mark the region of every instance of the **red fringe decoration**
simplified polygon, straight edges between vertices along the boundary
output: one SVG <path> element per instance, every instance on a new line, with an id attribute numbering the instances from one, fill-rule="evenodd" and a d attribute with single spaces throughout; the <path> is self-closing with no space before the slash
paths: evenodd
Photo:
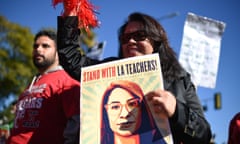
<path id="1" fill-rule="evenodd" d="M 61 3 L 63 3 L 64 7 L 64 11 L 62 12 L 62 16 L 67 16 L 72 12 L 74 11 L 77 15 L 75 16 L 78 16 L 79 24 L 79 28 L 83 28 L 87 31 L 89 31 L 89 28 L 93 28 L 99 26 L 99 23 L 96 16 L 94 14 L 96 7 L 86 0 L 52 0 L 52 3 L 54 7 L 58 4 Z"/>

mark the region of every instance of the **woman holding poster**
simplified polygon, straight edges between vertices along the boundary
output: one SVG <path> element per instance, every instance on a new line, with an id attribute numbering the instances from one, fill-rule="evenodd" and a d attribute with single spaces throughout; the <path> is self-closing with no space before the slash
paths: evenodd
<path id="1" fill-rule="evenodd" d="M 77 9 L 73 9 L 73 11 L 67 13 L 62 17 L 58 17 L 58 50 L 60 57 L 60 63 L 69 74 L 76 79 L 80 80 L 82 67 L 125 58 L 157 53 L 159 53 L 164 83 L 164 90 L 153 91 L 146 95 L 146 99 L 150 102 L 148 104 L 155 108 L 154 115 L 164 115 L 168 118 L 170 125 L 173 138 L 175 144 L 209 144 L 211 137 L 211 131 L 210 126 L 205 117 L 203 111 L 202 106 L 197 95 L 196 90 L 191 80 L 190 76 L 180 65 L 173 50 L 169 45 L 166 32 L 157 20 L 148 15 L 141 13 L 134 13 L 130 14 L 127 21 L 119 28 L 119 42 L 120 46 L 119 51 L 119 58 L 108 58 L 102 61 L 94 60 L 87 57 L 79 52 L 79 41 L 80 33 L 78 25 L 79 20 L 77 16 Z"/>

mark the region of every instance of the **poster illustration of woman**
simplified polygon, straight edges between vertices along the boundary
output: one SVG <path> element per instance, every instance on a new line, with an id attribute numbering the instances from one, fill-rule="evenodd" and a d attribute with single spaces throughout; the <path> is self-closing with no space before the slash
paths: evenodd
<path id="1" fill-rule="evenodd" d="M 156 54 L 151 55 L 135 57 L 130 58 L 82 68 L 81 95 L 81 106 L 80 108 L 81 112 L 80 119 L 81 123 L 80 128 L 80 144 L 146 144 L 172 144 L 170 127 L 169 126 L 168 119 L 162 119 L 152 113 L 152 109 L 145 97 L 148 92 L 156 89 L 163 88 L 163 85 L 159 60 L 159 56 Z"/>

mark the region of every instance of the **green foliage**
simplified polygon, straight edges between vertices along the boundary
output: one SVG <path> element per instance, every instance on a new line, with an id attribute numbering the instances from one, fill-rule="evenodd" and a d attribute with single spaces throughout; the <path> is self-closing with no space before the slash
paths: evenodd
<path id="1" fill-rule="evenodd" d="M 18 96 L 23 90 L 29 82 L 32 77 L 36 72 L 36 70 L 32 62 L 32 56 L 31 58 L 33 41 L 34 36 L 31 32 L 29 28 L 18 25 L 19 24 L 9 22 L 5 17 L 1 16 L 0 17 L 0 72 L 1 70 L 0 77 L 0 99 L 2 99 L 6 98 L 10 95 L 14 95 Z"/>
<path id="2" fill-rule="evenodd" d="M 87 32 L 83 29 L 81 29 L 81 36 L 80 34 L 81 38 L 80 42 L 86 46 L 86 47 L 91 48 L 95 46 L 96 44 L 95 38 L 96 36 L 94 32 L 90 30 L 90 31 Z"/>
<path id="3" fill-rule="evenodd" d="M 13 114 L 15 114 L 16 102 L 15 100 L 11 105 L 8 106 L 5 110 L 0 113 L 0 119 L 2 119 L 3 123 L 3 125 L 8 124 L 9 127 L 12 128 L 14 120 L 15 115 Z"/>

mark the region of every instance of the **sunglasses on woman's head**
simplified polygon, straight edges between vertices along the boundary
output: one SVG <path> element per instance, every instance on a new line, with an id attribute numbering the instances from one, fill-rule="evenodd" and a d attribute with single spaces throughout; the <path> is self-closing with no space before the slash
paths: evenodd
<path id="1" fill-rule="evenodd" d="M 121 36 L 120 35 L 120 40 L 121 44 L 125 44 L 129 42 L 130 39 L 132 39 L 138 42 L 138 41 L 142 41 L 146 40 L 147 36 L 146 32 L 143 30 L 138 30 L 140 31 L 136 31 L 131 33 L 126 33 Z"/>

